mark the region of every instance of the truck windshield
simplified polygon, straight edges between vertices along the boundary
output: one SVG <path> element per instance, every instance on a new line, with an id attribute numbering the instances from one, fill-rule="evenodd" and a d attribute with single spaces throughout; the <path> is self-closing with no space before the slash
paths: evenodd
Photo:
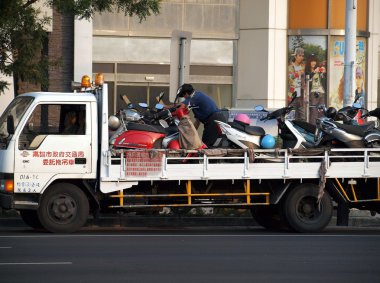
<path id="1" fill-rule="evenodd" d="M 14 99 L 1 116 L 0 119 L 0 149 L 2 148 L 3 149 L 7 147 L 9 141 L 10 136 L 7 130 L 7 117 L 11 115 L 12 116 L 13 116 L 14 125 L 14 129 L 17 129 L 17 127 L 22 118 L 29 106 L 32 102 L 34 98 L 26 96 L 21 96 L 23 97 L 18 97 Z"/>

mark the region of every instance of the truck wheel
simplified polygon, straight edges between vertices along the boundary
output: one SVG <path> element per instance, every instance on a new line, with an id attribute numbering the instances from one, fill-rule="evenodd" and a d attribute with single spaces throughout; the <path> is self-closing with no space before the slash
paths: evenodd
<path id="1" fill-rule="evenodd" d="M 89 212 L 89 202 L 83 191 L 78 187 L 71 184 L 63 183 L 51 186 L 42 197 L 42 199 L 38 211 L 38 215 L 42 225 L 47 230 L 51 232 L 64 233 L 70 233 L 78 230 L 86 223 Z"/>
<path id="2" fill-rule="evenodd" d="M 35 229 L 43 229 L 43 227 L 38 217 L 37 212 L 36 210 L 20 210 L 19 212 L 21 217 L 25 224 Z"/>
<path id="3" fill-rule="evenodd" d="M 290 226 L 297 232 L 318 232 L 324 229 L 329 223 L 332 217 L 333 206 L 330 195 L 325 191 L 320 203 L 317 202 L 318 190 L 318 186 L 314 184 L 302 184 L 290 191 L 285 200 L 284 205 L 284 214 Z"/>
<path id="4" fill-rule="evenodd" d="M 271 205 L 269 206 L 255 206 L 251 209 L 251 213 L 255 221 L 260 225 L 269 230 L 275 231 L 288 230 L 289 226 L 286 220 L 283 215 L 282 216 L 281 210 L 279 205 Z"/>

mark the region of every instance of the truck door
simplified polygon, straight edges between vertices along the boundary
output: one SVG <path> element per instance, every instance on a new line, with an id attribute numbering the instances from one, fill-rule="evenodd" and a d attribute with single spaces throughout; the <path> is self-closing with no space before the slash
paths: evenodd
<path id="1" fill-rule="evenodd" d="M 91 173 L 91 126 L 90 111 L 90 103 L 81 102 L 77 104 L 40 104 L 36 106 L 28 118 L 16 142 L 15 157 L 15 181 L 20 182 L 15 184 L 19 192 L 23 183 L 27 186 L 40 185 L 40 183 L 28 181 L 23 182 L 22 179 L 39 178 L 49 179 L 56 174 L 71 174 L 72 178 L 79 177 L 86 173 Z"/>

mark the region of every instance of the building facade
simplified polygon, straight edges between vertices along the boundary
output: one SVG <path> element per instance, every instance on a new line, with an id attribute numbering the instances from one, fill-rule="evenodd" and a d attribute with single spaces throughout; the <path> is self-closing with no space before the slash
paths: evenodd
<path id="1" fill-rule="evenodd" d="M 296 91 L 304 93 L 320 102 L 337 106 L 341 105 L 341 80 L 343 69 L 344 48 L 345 0 L 324 0 L 318 1 L 298 0 L 165 0 L 161 2 L 160 14 L 141 22 L 137 18 L 118 13 L 108 13 L 96 14 L 92 22 L 75 20 L 72 28 L 62 17 L 60 23 L 73 33 L 74 43 L 61 38 L 62 44 L 66 44 L 65 52 L 74 52 L 68 57 L 64 72 L 65 76 L 78 80 L 83 73 L 93 73 L 102 72 L 110 86 L 109 112 L 113 113 L 124 106 L 121 95 L 127 94 L 131 101 L 146 102 L 153 102 L 157 94 L 162 91 L 169 94 L 170 78 L 170 49 L 173 30 L 192 32 L 190 51 L 189 74 L 185 79 L 200 90 L 212 96 L 220 107 L 250 109 L 259 104 L 269 108 L 279 108 L 288 103 L 290 93 Z M 380 3 L 376 0 L 357 0 L 358 19 L 356 72 L 363 96 L 362 102 L 370 109 L 375 108 L 380 100 L 378 91 L 380 51 L 379 30 Z M 64 86 L 52 81 L 48 90 L 69 90 L 67 81 Z M 297 53 L 304 55 L 296 73 L 293 65 Z M 299 79 L 301 73 L 305 75 L 301 86 Z M 52 35 L 60 29 L 53 25 Z M 53 18 L 56 22 L 59 16 L 54 13 Z M 52 51 L 57 45 L 49 44 Z M 312 64 L 316 65 L 310 70 Z"/>
<path id="2" fill-rule="evenodd" d="M 190 74 L 187 80 L 196 87 L 212 96 L 220 107 L 251 108 L 258 104 L 271 108 L 279 108 L 288 102 L 289 96 L 294 90 L 295 75 L 291 68 L 296 49 L 303 52 L 302 68 L 305 83 L 297 88 L 310 97 L 310 103 L 324 103 L 338 107 L 342 104 L 341 84 L 343 75 L 344 53 L 345 0 L 306 1 L 302 0 L 239 0 L 163 1 L 160 15 L 151 17 L 141 24 L 137 19 L 126 17 L 122 14 L 104 14 L 95 16 L 92 27 L 92 61 L 93 73 L 104 72 L 114 94 L 109 107 L 114 111 L 123 106 L 120 94 L 128 94 L 132 99 L 146 102 L 151 101 L 157 93 L 163 90 L 168 92 L 170 63 L 170 39 L 173 30 L 184 30 L 192 33 L 190 57 Z M 357 0 L 357 51 L 356 74 L 361 76 L 361 91 L 365 93 L 362 99 L 369 109 L 377 106 L 378 99 L 379 23 L 380 8 L 377 0 Z M 310 64 L 316 64 L 315 68 L 317 72 L 310 70 Z"/>

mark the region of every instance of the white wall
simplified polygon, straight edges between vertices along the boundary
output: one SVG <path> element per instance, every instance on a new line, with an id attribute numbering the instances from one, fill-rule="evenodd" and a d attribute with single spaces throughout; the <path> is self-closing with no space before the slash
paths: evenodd
<path id="1" fill-rule="evenodd" d="M 91 78 L 92 72 L 92 63 L 93 49 L 92 36 L 93 34 L 92 21 L 84 20 L 80 20 L 76 19 L 74 23 L 74 81 L 80 82 L 83 75 L 89 75 Z"/>
<path id="2" fill-rule="evenodd" d="M 250 108 L 255 105 L 260 104 L 270 108 L 275 108 L 282 107 L 285 103 L 286 93 L 286 81 L 287 21 L 287 1 L 279 0 L 270 0 L 266 1 L 258 0 L 240 0 L 240 31 L 238 43 L 237 68 L 237 90 L 235 107 L 240 108 Z"/>

